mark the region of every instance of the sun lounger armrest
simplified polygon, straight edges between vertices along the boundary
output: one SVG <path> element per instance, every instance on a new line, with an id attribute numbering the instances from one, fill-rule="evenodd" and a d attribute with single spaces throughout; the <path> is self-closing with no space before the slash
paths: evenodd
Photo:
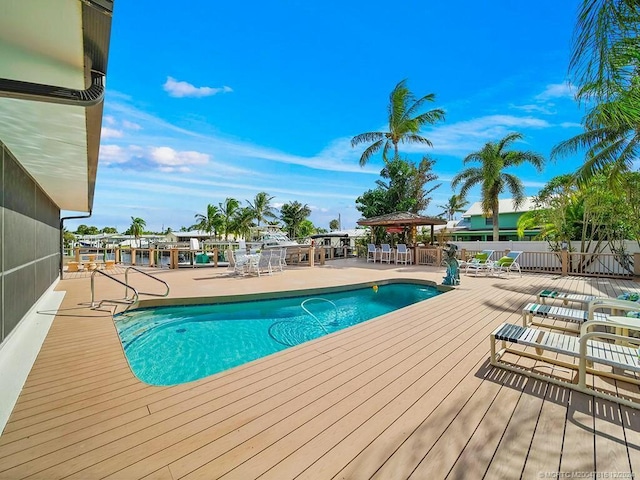
<path id="1" fill-rule="evenodd" d="M 596 327 L 611 327 L 628 329 L 630 331 L 640 332 L 640 324 L 636 324 L 624 321 L 627 320 L 631 321 L 633 319 L 626 317 L 622 317 L 610 316 L 606 321 L 598 320 L 589 320 L 581 325 L 580 334 L 581 337 L 589 333 L 593 333 L 592 329 Z M 637 337 L 636 342 L 639 340 Z"/>
<path id="2" fill-rule="evenodd" d="M 632 311 L 640 311 L 640 303 L 624 300 L 615 299 L 607 298 L 598 298 L 589 302 L 589 318 L 591 318 L 594 311 L 598 309 L 605 308 L 617 310 Z"/>

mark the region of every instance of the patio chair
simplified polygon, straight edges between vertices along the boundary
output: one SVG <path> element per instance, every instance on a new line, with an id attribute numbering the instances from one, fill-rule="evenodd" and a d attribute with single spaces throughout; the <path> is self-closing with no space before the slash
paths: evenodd
<path id="1" fill-rule="evenodd" d="M 258 254 L 253 254 L 249 255 L 250 259 L 248 270 L 250 272 L 254 270 L 259 277 L 263 273 L 267 273 L 271 276 L 273 271 L 272 266 L 272 259 L 279 263 L 279 259 L 280 257 L 278 251 L 268 250 L 264 250 Z"/>
<path id="2" fill-rule="evenodd" d="M 494 262 L 489 261 L 487 265 L 488 271 L 487 273 L 493 275 L 500 275 L 504 273 L 508 275 L 513 271 L 517 270 L 521 277 L 522 276 L 521 267 L 517 261 L 523 251 L 510 251 L 509 253 L 502 257 L 498 260 Z"/>
<path id="3" fill-rule="evenodd" d="M 606 321 L 612 316 L 617 316 L 622 312 L 640 312 L 640 303 L 623 300 L 607 298 L 597 298 L 588 303 L 588 310 L 575 309 L 566 307 L 552 306 L 534 303 L 529 303 L 522 309 L 522 318 L 523 326 L 535 325 L 540 326 L 567 331 L 576 331 L 560 325 L 545 323 L 535 320 L 535 318 L 558 320 L 569 323 L 576 323 L 580 325 L 587 321 L 593 320 Z M 605 309 L 610 311 L 608 313 L 596 311 Z"/>
<path id="4" fill-rule="evenodd" d="M 408 249 L 406 244 L 398 244 L 396 247 L 395 264 L 404 263 L 405 265 L 408 263 L 412 263 L 411 250 Z"/>
<path id="5" fill-rule="evenodd" d="M 385 256 L 386 258 L 387 263 L 391 263 L 392 250 L 390 246 L 390 244 L 381 244 L 380 256 L 380 260 L 381 264 L 385 260 Z"/>
<path id="6" fill-rule="evenodd" d="M 587 394 L 626 405 L 635 408 L 640 408 L 640 403 L 618 396 L 614 386 L 614 390 L 610 392 L 602 389 L 603 382 L 589 382 L 598 385 L 597 391 L 587 384 L 586 373 L 609 378 L 639 385 L 640 381 L 636 373 L 640 371 L 640 359 L 638 355 L 638 345 L 640 338 L 594 330 L 611 325 L 611 322 L 587 321 L 581 327 L 579 336 L 550 332 L 504 323 L 490 335 L 491 348 L 490 359 L 491 365 L 538 379 L 574 389 Z M 541 365 L 538 361 L 560 366 L 578 372 L 577 384 L 574 379 L 564 379 L 539 373 Z M 537 371 L 503 360 L 506 353 L 537 360 L 534 365 Z M 631 331 L 640 332 L 640 325 L 620 323 L 621 331 Z M 578 364 L 562 359 L 566 356 L 578 359 Z M 501 341 L 501 349 L 497 352 L 496 343 Z M 513 345 L 532 348 L 535 350 L 517 348 Z M 553 355 L 543 355 L 550 351 Z"/>
<path id="7" fill-rule="evenodd" d="M 230 248 L 229 264 L 233 264 L 233 272 L 239 274 L 243 274 L 247 273 L 249 267 L 250 257 L 245 253 L 239 250 L 234 253 Z"/>
<path id="8" fill-rule="evenodd" d="M 487 272 L 490 265 L 491 259 L 494 253 L 494 250 L 484 250 L 481 252 L 476 254 L 472 259 L 467 262 L 463 262 L 459 267 L 461 268 L 465 267 L 465 274 L 468 274 L 470 270 L 474 272 L 476 277 L 479 272 Z"/>
<path id="9" fill-rule="evenodd" d="M 375 263 L 378 251 L 375 245 L 370 243 L 369 245 L 368 243 L 367 258 L 367 262 L 372 261 Z"/>

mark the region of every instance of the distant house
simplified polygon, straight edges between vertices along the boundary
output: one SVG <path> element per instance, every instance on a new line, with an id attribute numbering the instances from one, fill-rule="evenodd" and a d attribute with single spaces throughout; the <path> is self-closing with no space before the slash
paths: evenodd
<path id="1" fill-rule="evenodd" d="M 462 219 L 453 225 L 450 221 L 446 227 L 452 241 L 489 241 L 493 239 L 493 220 L 491 216 L 487 217 L 482 212 L 481 202 L 475 202 L 467 211 L 462 214 Z M 515 207 L 512 199 L 503 199 L 499 201 L 499 240 L 503 241 L 512 240 L 531 240 L 539 233 L 540 229 L 525 230 L 523 238 L 519 238 L 517 234 L 517 224 L 520 217 L 525 213 L 534 210 L 533 197 L 528 197 L 517 210 Z"/>

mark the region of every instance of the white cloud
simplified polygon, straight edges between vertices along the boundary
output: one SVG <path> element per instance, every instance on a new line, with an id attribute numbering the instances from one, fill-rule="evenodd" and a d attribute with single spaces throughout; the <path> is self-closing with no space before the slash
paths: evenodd
<path id="1" fill-rule="evenodd" d="M 131 152 L 124 148 L 120 146 L 116 145 L 101 145 L 99 153 L 99 160 L 101 164 L 107 166 L 115 164 L 123 164 L 128 162 L 131 158 Z"/>
<path id="2" fill-rule="evenodd" d="M 423 134 L 434 144 L 433 154 L 464 154 L 482 147 L 488 141 L 497 141 L 512 132 L 524 129 L 542 129 L 552 127 L 550 123 L 545 120 L 533 117 L 521 117 L 509 115 L 492 115 L 436 127 Z M 425 150 L 423 145 L 403 145 L 403 151 L 421 152 Z"/>
<path id="3" fill-rule="evenodd" d="M 130 130 L 137 131 L 142 129 L 142 127 L 138 124 L 127 120 L 123 120 L 122 123 L 122 127 L 128 130 Z"/>
<path id="4" fill-rule="evenodd" d="M 553 84 L 547 85 L 544 91 L 535 97 L 536 100 L 545 101 L 555 98 L 574 98 L 575 89 L 570 83 L 566 82 L 567 83 Z"/>
<path id="5" fill-rule="evenodd" d="M 123 136 L 123 132 L 120 130 L 112 128 L 106 127 L 102 127 L 101 130 L 101 137 L 106 139 L 109 138 L 120 138 Z"/>
<path id="6" fill-rule="evenodd" d="M 554 114 L 555 112 L 549 108 L 554 106 L 554 104 L 550 103 L 546 105 L 529 104 L 525 105 L 517 105 L 511 104 L 510 107 L 517 110 L 521 110 L 527 112 L 527 113 L 536 112 L 548 115 Z"/>
<path id="7" fill-rule="evenodd" d="M 158 147 L 156 148 L 152 148 L 150 154 L 151 159 L 164 171 L 177 171 L 186 172 L 190 171 L 189 167 L 199 165 L 203 165 L 207 164 L 210 158 L 209 155 L 194 151 L 177 151 L 169 147 Z"/>
<path id="8" fill-rule="evenodd" d="M 172 77 L 168 77 L 167 80 L 163 86 L 164 90 L 172 97 L 202 97 L 215 95 L 219 93 L 228 93 L 233 91 L 230 87 L 224 86 L 219 88 L 207 87 L 196 87 L 188 82 L 178 81 Z"/>
<path id="9" fill-rule="evenodd" d="M 111 126 L 115 125 L 116 121 L 114 117 L 110 115 L 105 115 L 103 118 L 104 123 Z"/>
<path id="10" fill-rule="evenodd" d="M 574 122 L 563 122 L 559 124 L 560 127 L 565 128 L 581 128 L 583 127 L 582 124 Z"/>

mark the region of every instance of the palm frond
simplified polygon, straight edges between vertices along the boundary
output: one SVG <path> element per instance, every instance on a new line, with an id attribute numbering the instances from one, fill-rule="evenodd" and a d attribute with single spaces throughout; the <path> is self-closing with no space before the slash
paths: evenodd
<path id="1" fill-rule="evenodd" d="M 365 149 L 361 156 L 359 164 L 362 168 L 367 163 L 371 156 L 378 152 L 384 143 L 384 139 L 380 139 Z"/>
<path id="2" fill-rule="evenodd" d="M 369 132 L 361 134 L 354 136 L 351 140 L 351 146 L 354 147 L 362 143 L 369 143 L 377 141 L 384 137 L 384 132 Z"/>

